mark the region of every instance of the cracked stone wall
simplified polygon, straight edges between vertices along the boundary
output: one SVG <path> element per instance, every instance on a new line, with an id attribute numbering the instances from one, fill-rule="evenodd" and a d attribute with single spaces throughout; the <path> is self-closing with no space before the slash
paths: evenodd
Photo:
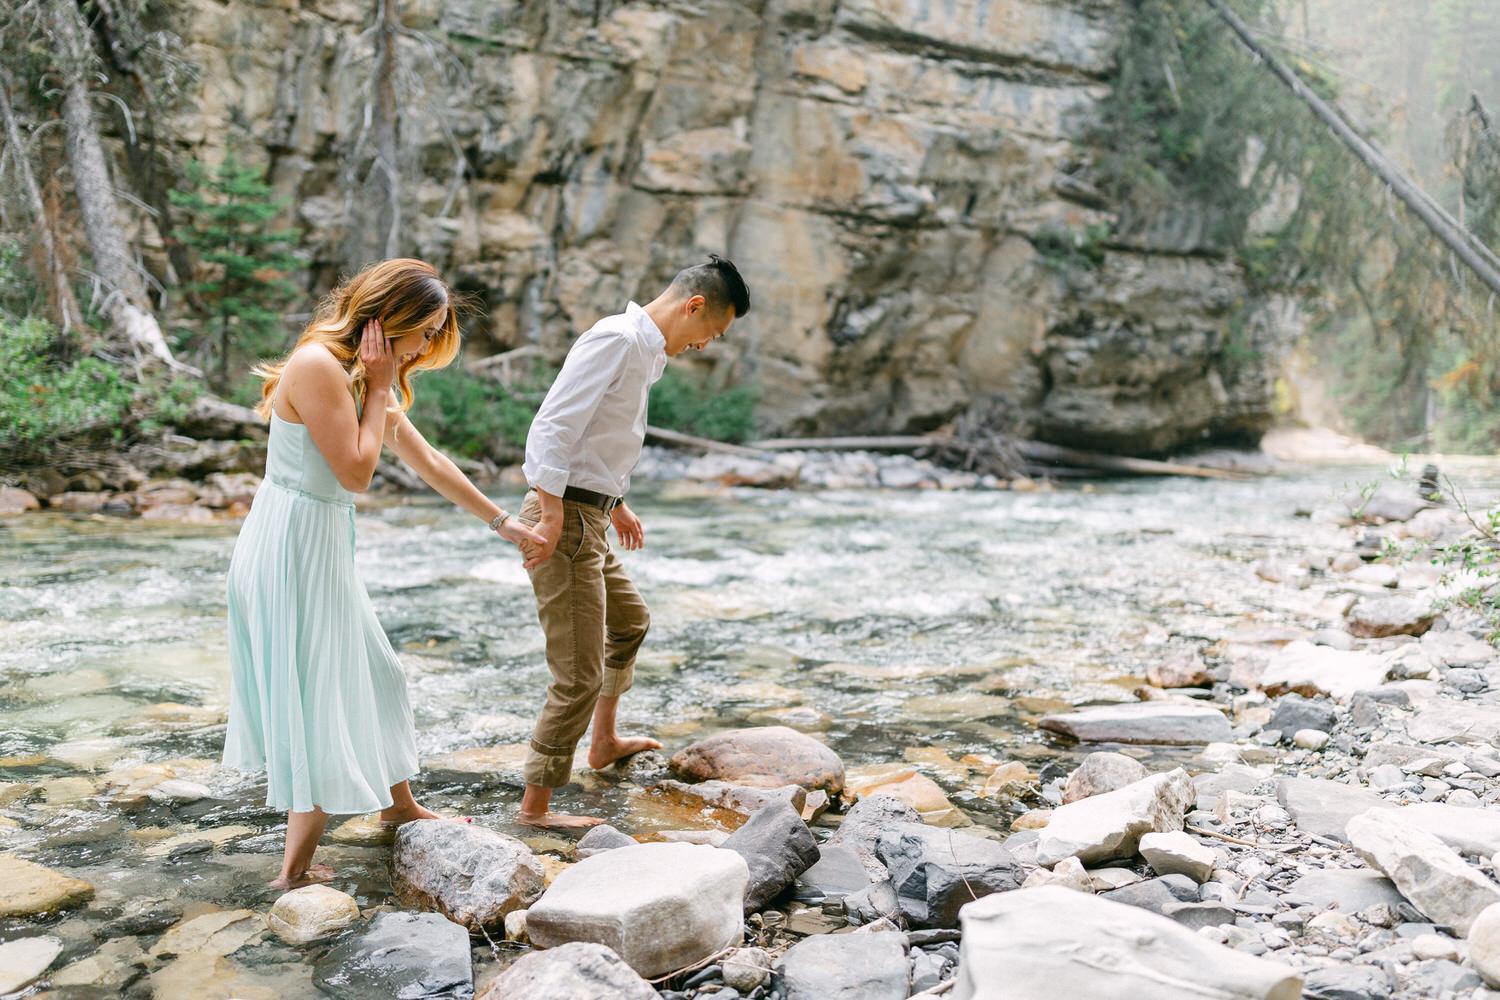
<path id="1" fill-rule="evenodd" d="M 970 409 L 1005 415 L 1020 431 L 1071 444 L 1142 453 L 1255 434 L 1267 424 L 1275 364 L 1297 320 L 1284 303 L 1267 303 L 1231 333 L 1229 317 L 1247 294 L 1237 273 L 1187 219 L 1134 220 L 1135 237 L 1112 239 L 1093 263 L 1045 249 L 1116 221 L 1115 212 L 1086 181 L 1090 152 L 1080 144 L 1113 74 L 1112 47 L 1131 8 L 1124 0 L 712 0 L 686 2 L 403 0 L 398 87 L 413 253 L 430 260 L 485 304 L 467 326 L 476 355 L 535 343 L 554 359 L 599 316 L 654 294 L 678 267 L 714 250 L 735 258 L 751 285 L 755 310 L 695 362 L 717 378 L 757 382 L 766 433 L 866 434 L 928 430 Z M 246 136 L 308 236 L 314 285 L 326 288 L 340 267 L 345 220 L 360 207 L 338 184 L 344 157 L 359 137 L 372 65 L 369 0 L 191 0 L 182 18 L 189 56 L 203 68 L 197 98 L 172 126 L 185 151 L 213 158 L 230 135 Z"/>

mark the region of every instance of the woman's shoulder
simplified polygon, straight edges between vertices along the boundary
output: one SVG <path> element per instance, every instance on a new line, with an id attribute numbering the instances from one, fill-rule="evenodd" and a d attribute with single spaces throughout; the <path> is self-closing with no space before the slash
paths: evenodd
<path id="1" fill-rule="evenodd" d="M 342 380 L 346 375 L 343 365 L 324 344 L 313 342 L 298 347 L 288 358 L 285 364 L 284 373 L 306 374 L 316 378 L 324 379 L 335 376 Z"/>

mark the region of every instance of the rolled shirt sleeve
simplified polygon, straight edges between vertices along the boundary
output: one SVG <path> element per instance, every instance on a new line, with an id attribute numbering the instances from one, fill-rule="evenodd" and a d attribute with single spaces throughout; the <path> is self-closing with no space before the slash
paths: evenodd
<path id="1" fill-rule="evenodd" d="M 571 349 L 558 376 L 547 394 L 528 431 L 523 472 L 529 484 L 552 495 L 561 496 L 568 483 L 578 443 L 588 428 L 611 386 L 620 374 L 635 349 L 627 334 L 609 330 L 595 330 L 580 338 Z"/>

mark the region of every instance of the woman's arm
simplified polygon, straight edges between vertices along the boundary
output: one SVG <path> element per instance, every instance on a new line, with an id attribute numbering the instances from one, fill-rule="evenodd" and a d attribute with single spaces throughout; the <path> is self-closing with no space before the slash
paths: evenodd
<path id="1" fill-rule="evenodd" d="M 425 482 L 441 495 L 488 524 L 505 513 L 470 481 L 447 456 L 428 443 L 403 412 L 392 412 L 387 425 L 385 444 Z M 511 515 L 497 530 L 502 537 L 518 545 L 526 557 L 526 569 L 540 563 L 535 556 L 544 539 Z"/>
<path id="2" fill-rule="evenodd" d="M 365 367 L 366 393 L 363 414 L 359 414 L 348 388 L 347 373 L 335 357 L 324 348 L 311 346 L 299 351 L 288 361 L 278 388 L 297 420 L 303 423 L 341 486 L 356 493 L 368 488 L 380 455 L 395 361 L 389 344 L 376 320 L 370 320 L 363 331 L 359 356 Z"/>

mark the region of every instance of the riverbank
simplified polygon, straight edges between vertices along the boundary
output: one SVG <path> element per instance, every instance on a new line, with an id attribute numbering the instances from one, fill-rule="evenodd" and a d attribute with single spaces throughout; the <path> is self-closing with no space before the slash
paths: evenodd
<path id="1" fill-rule="evenodd" d="M 670 758 L 731 731 L 798 730 L 839 757 L 844 791 L 874 808 L 888 794 L 907 803 L 949 845 L 981 841 L 962 877 L 1000 887 L 1069 876 L 1067 858 L 1043 868 L 1046 828 L 1077 828 L 1059 802 L 1093 750 L 1115 751 L 1155 776 L 1181 765 L 1196 777 L 1191 802 L 1166 794 L 1195 841 L 1219 851 L 1207 882 L 1151 881 L 1156 871 L 1135 851 L 1121 864 L 1091 860 L 1089 882 L 1140 878 L 1146 902 L 1199 919 L 1226 917 L 1224 941 L 1297 970 L 1391 962 L 1398 986 L 1439 958 L 1400 958 L 1401 931 L 1434 922 L 1404 917 L 1371 953 L 1358 948 L 1377 928 L 1354 916 L 1352 944 L 1317 943 L 1329 921 L 1287 885 L 1313 869 L 1362 866 L 1347 849 L 1322 843 L 1296 798 L 1277 799 L 1282 780 L 1359 778 L 1360 789 L 1396 802 L 1449 788 L 1440 805 L 1459 807 L 1469 790 L 1488 807 L 1488 780 L 1465 790 L 1481 748 L 1420 742 L 1408 732 L 1423 683 L 1442 697 L 1439 718 L 1488 703 L 1472 677 L 1446 661 L 1414 681 L 1431 639 L 1358 638 L 1344 613 L 1350 600 L 1395 593 L 1359 538 L 1435 522 L 1433 514 L 1383 526 L 1346 524 L 1337 497 L 1359 489 L 1367 470 L 1229 484 L 1147 481 L 1044 494 L 917 490 L 751 491 L 666 483 L 640 497 L 652 541 L 632 568 L 658 617 L 623 723 L 662 738 Z M 3 849 L 93 888 L 94 898 L 39 917 L 6 917 L 0 936 L 62 941 L 38 990 L 62 980 L 118 996 L 315 996 L 309 976 L 355 966 L 347 948 L 371 941 L 375 917 L 414 906 L 399 890 L 407 850 L 357 818 L 340 824 L 322 848 L 360 917 L 332 940 L 292 946 L 270 929 L 276 895 L 260 889 L 279 849 L 278 817 L 259 806 L 256 782 L 213 763 L 222 734 L 221 606 L 200 596 L 217 590 L 233 527 L 52 515 L 8 520 L 0 531 L 5 676 Z M 360 514 L 361 569 L 411 676 L 425 766 L 418 790 L 430 804 L 520 843 L 548 881 L 581 864 L 578 844 L 514 826 L 516 749 L 544 683 L 523 576 L 477 527 L 432 505 L 410 504 Z M 750 971 L 688 972 L 651 990 L 728 997 L 720 983 L 775 964 L 786 996 L 810 953 L 816 967 L 893 971 L 896 943 L 912 976 L 941 983 L 975 935 L 920 925 L 913 882 L 889 910 L 907 927 L 858 960 L 818 950 L 866 945 L 836 931 L 862 910 L 847 899 L 879 884 L 861 861 L 862 887 L 850 867 L 802 874 L 791 893 L 742 916 Z M 750 799 L 645 760 L 622 772 L 577 771 L 568 804 L 601 812 L 629 841 L 719 840 L 740 825 Z M 1368 679 L 1400 660 L 1406 679 L 1369 685 L 1406 691 L 1414 706 L 1366 705 L 1347 690 L 1314 702 L 1336 713 L 1321 751 L 1271 737 L 1273 715 L 1296 701 L 1273 683 L 1286 655 L 1368 654 L 1351 676 Z M 1154 686 L 1153 712 L 1178 695 L 1220 717 L 1213 744 L 1165 746 L 1158 722 L 1135 721 L 1153 743 L 1074 742 L 1040 722 L 1078 705 L 1127 699 Z M 811 839 L 831 859 L 864 843 L 887 873 L 916 857 L 920 842 L 881 852 L 881 834 L 912 820 L 900 805 L 862 824 L 859 812 L 816 811 L 818 787 L 801 777 Z M 1374 788 L 1359 772 L 1376 743 L 1414 745 L 1453 758 L 1402 772 L 1411 788 Z M 463 946 L 481 994 L 524 949 L 517 909 L 508 943 L 492 925 Z M 1433 583 L 1396 569 L 1395 583 L 1418 595 Z M 960 885 L 928 861 L 925 884 Z M 805 840 L 789 822 L 769 846 Z"/>

